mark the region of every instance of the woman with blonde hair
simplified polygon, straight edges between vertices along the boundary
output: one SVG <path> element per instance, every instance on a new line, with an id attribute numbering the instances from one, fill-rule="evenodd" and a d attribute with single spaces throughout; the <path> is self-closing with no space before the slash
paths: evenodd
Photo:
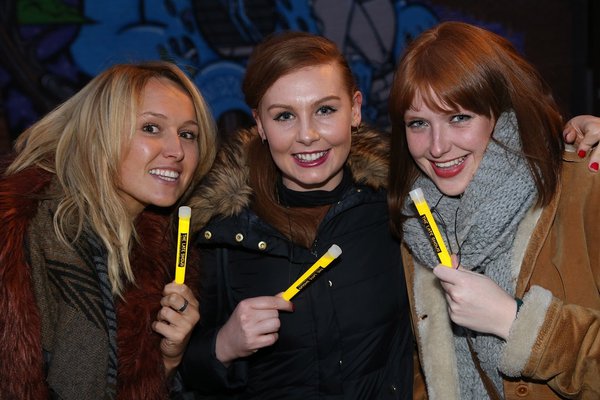
<path id="1" fill-rule="evenodd" d="M 168 397 L 171 381 L 192 329 L 199 318 L 197 298 L 187 285 L 173 283 L 175 254 L 170 216 L 175 206 L 185 201 L 192 187 L 207 172 L 214 158 L 216 133 L 213 121 L 206 103 L 193 83 L 181 69 L 169 62 L 115 65 L 93 79 L 80 91 L 24 132 L 17 141 L 14 155 L 0 179 L 0 278 L 2 285 L 0 298 L 0 398 L 63 399 L 137 398 L 156 399 Z M 193 282 L 197 273 L 190 268 L 187 283 Z"/>

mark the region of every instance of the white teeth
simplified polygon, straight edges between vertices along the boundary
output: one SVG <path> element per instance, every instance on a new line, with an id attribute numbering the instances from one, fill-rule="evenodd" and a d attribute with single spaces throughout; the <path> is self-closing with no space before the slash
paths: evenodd
<path id="1" fill-rule="evenodd" d="M 170 181 L 174 181 L 179 177 L 180 173 L 172 170 L 160 169 L 153 169 L 149 171 L 149 174 L 157 176 L 162 179 L 164 179 Z"/>
<path id="2" fill-rule="evenodd" d="M 441 168 L 448 168 L 457 165 L 461 164 L 464 161 L 465 157 L 461 157 L 447 162 L 439 163 L 435 162 L 436 167 Z"/>
<path id="3" fill-rule="evenodd" d="M 328 152 L 324 151 L 321 151 L 323 152 L 311 153 L 306 153 L 296 154 L 293 156 L 304 162 L 309 162 L 314 161 L 322 157 Z"/>

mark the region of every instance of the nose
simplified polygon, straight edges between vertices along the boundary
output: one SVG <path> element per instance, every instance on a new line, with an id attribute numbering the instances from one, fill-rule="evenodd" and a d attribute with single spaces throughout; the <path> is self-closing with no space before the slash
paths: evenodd
<path id="1" fill-rule="evenodd" d="M 317 129 L 309 122 L 304 122 L 300 124 L 299 130 L 297 134 L 297 142 L 301 143 L 307 146 L 316 141 L 320 139 L 320 135 Z"/>
<path id="2" fill-rule="evenodd" d="M 184 150 L 182 142 L 182 138 L 180 137 L 178 132 L 174 132 L 167 135 L 165 135 L 165 139 L 163 145 L 163 153 L 165 157 L 169 158 L 173 158 L 178 161 L 182 160 L 184 156 Z"/>
<path id="3" fill-rule="evenodd" d="M 443 128 L 439 126 L 432 126 L 432 130 L 430 150 L 431 155 L 436 158 L 440 158 L 449 151 L 451 147 L 451 143 L 447 133 Z"/>

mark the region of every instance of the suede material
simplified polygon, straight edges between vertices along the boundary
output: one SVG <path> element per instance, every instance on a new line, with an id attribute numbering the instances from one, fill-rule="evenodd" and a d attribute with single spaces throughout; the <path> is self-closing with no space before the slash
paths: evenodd
<path id="1" fill-rule="evenodd" d="M 575 153 L 565 152 L 559 193 L 542 212 L 530 235 L 518 273 L 516 296 L 524 299 L 524 304 L 511 330 L 501 362 L 501 372 L 519 375 L 504 380 L 504 395 L 506 399 L 600 399 L 600 294 L 600 201 L 600 175 L 588 172 L 586 159 L 579 159 Z M 434 282 L 424 287 L 415 286 L 419 282 L 420 266 L 415 265 L 407 249 L 403 245 L 403 258 L 421 366 L 427 380 L 428 399 L 451 399 L 458 382 L 449 374 L 439 370 L 435 363 L 441 359 L 452 357 L 453 348 L 450 344 L 432 340 L 443 340 L 444 329 L 450 329 L 444 322 L 436 333 L 422 322 L 434 318 L 448 318 L 426 313 L 418 304 L 437 302 L 431 298 L 441 289 Z M 422 398 L 424 382 L 421 376 L 415 375 L 415 398 Z M 538 328 L 528 320 L 541 313 L 542 317 Z M 523 367 L 510 371 L 523 359 Z M 519 329 L 520 325 L 530 328 Z M 438 301 L 444 300 L 438 294 Z M 532 345 L 523 345 L 530 341 Z"/>

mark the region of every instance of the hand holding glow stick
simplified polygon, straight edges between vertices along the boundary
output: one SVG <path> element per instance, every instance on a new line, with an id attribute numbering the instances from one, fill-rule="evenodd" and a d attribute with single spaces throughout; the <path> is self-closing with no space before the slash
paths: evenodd
<path id="1" fill-rule="evenodd" d="M 434 248 L 442 265 L 452 268 L 452 261 L 436 223 L 432 215 L 421 188 L 418 188 L 411 191 L 409 194 L 415 205 Z"/>
<path id="2" fill-rule="evenodd" d="M 178 232 L 177 255 L 175 277 L 175 282 L 182 285 L 184 282 L 186 266 L 188 243 L 189 239 L 189 231 L 191 215 L 191 208 L 186 206 L 179 207 L 178 217 L 179 216 Z"/>
<path id="3" fill-rule="evenodd" d="M 327 251 L 324 255 L 320 258 L 299 278 L 283 293 L 283 298 L 288 301 L 309 283 L 313 280 L 336 258 L 343 252 L 340 247 L 334 244 Z"/>

